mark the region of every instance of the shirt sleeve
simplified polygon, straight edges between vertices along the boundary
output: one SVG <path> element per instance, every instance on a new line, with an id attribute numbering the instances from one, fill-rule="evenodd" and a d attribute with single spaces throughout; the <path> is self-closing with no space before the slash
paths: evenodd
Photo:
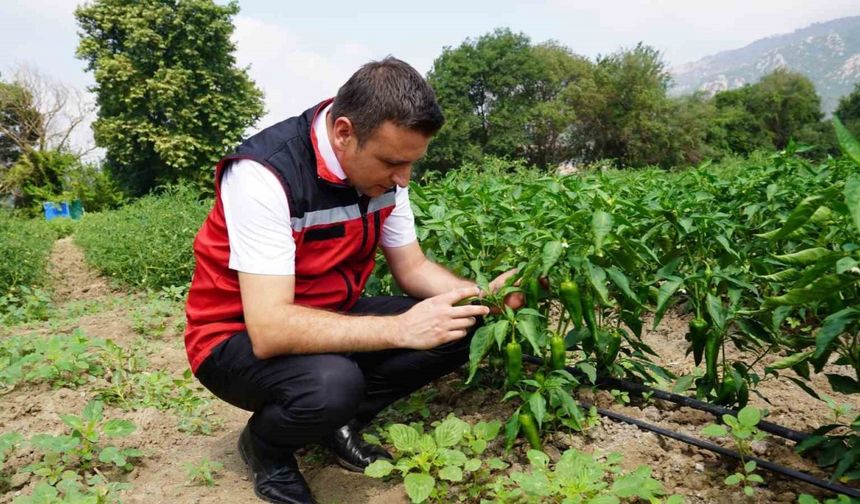
<path id="1" fill-rule="evenodd" d="M 401 247 L 417 241 L 417 236 L 416 232 L 413 212 L 410 205 L 408 193 L 408 188 L 402 188 L 398 186 L 395 195 L 395 208 L 384 222 L 380 241 L 382 246 L 389 248 Z"/>
<path id="2" fill-rule="evenodd" d="M 251 160 L 238 160 L 227 167 L 222 177 L 220 195 L 224 210 L 230 249 L 228 268 L 245 273 L 272 275 L 295 275 L 295 254 L 296 248 L 291 226 L 289 206 L 283 186 L 275 174 L 263 165 Z"/>

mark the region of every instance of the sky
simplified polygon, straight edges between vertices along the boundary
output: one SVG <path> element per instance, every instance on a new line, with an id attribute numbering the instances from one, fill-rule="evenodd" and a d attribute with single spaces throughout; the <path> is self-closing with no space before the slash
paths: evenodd
<path id="1" fill-rule="evenodd" d="M 525 1 L 499 0 L 411 2 L 399 1 L 328 1 L 238 0 L 241 11 L 234 21 L 238 64 L 249 69 L 250 76 L 265 93 L 266 114 L 251 131 L 255 131 L 297 113 L 336 93 L 339 86 L 364 62 L 391 54 L 410 63 L 423 74 L 430 70 L 434 59 L 447 47 L 457 47 L 469 38 L 476 38 L 501 26 L 528 35 L 534 43 L 554 40 L 589 58 L 634 46 L 639 40 L 660 50 L 669 66 L 681 65 L 724 50 L 738 48 L 764 37 L 790 32 L 813 23 L 860 14 L 860 0 L 531 0 Z M 79 0 L 0 0 L 0 78 L 7 79 L 21 64 L 37 70 L 46 77 L 83 91 L 94 83 L 90 74 L 85 72 L 83 62 L 73 57 L 78 41 L 73 11 Z M 88 126 L 77 133 L 74 141 L 81 146 L 93 141 Z"/>

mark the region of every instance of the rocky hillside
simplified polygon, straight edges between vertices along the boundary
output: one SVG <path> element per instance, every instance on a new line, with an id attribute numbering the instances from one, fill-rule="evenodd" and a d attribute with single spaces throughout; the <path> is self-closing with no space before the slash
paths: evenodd
<path id="1" fill-rule="evenodd" d="M 759 40 L 739 49 L 722 52 L 672 69 L 675 84 L 672 94 L 687 94 L 700 89 L 713 93 L 723 90 L 737 88 L 749 83 L 754 83 L 764 75 L 778 68 L 783 67 L 804 73 L 813 81 L 822 99 L 822 110 L 829 115 L 836 107 L 840 97 L 850 93 L 860 80 L 860 15 L 812 25 L 789 34 L 778 35 Z"/>

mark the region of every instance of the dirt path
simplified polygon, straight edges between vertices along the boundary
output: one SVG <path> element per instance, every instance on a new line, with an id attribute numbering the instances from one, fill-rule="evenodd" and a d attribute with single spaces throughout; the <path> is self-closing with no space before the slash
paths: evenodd
<path id="1" fill-rule="evenodd" d="M 179 432 L 177 414 L 146 407 L 133 412 L 106 406 L 106 417 L 131 419 L 139 428 L 126 442 L 143 450 L 146 456 L 126 478 L 134 487 L 123 495 L 124 503 L 165 502 L 184 504 L 208 502 L 250 503 L 261 502 L 254 496 L 249 478 L 235 448 L 236 439 L 249 414 L 214 399 L 212 406 L 223 425 L 209 436 Z M 0 329 L 0 337 L 25 333 L 37 335 L 70 334 L 79 329 L 88 337 L 109 339 L 126 348 L 145 344 L 150 370 L 163 370 L 177 377 L 188 368 L 182 341 L 183 312 L 178 303 L 167 316 L 151 316 L 149 297 L 114 291 L 84 263 L 82 254 L 69 238 L 56 243 L 50 269 L 60 316 L 45 323 Z M 736 488 L 727 488 L 721 481 L 737 467 L 711 454 L 628 426 L 606 420 L 583 435 L 557 432 L 546 443 L 552 457 L 569 447 L 598 452 L 622 452 L 626 469 L 645 463 L 670 492 L 679 493 L 692 503 L 751 502 L 795 502 L 799 492 L 823 496 L 816 488 L 764 474 L 768 484 L 759 490 L 754 499 L 745 499 Z M 59 414 L 80 412 L 94 393 L 95 384 L 88 384 L 76 389 L 23 385 L 0 397 L 0 432 L 17 431 L 27 436 L 40 432 L 59 433 L 64 429 Z M 407 502 L 402 485 L 379 481 L 340 469 L 322 450 L 307 450 L 301 460 L 308 480 L 320 503 L 390 504 Z M 461 376 L 456 373 L 428 386 L 423 392 L 436 394 L 429 404 L 430 422 L 452 412 L 470 422 L 498 418 L 504 421 L 513 409 L 511 403 L 501 403 L 498 391 L 463 387 Z M 754 395 L 753 404 L 770 410 L 769 420 L 797 429 L 809 430 L 827 422 L 827 408 L 785 380 L 767 380 L 759 388 L 774 403 L 770 406 Z M 714 419 L 710 415 L 660 402 L 639 407 L 613 404 L 610 394 L 584 392 L 581 396 L 626 414 L 701 438 L 699 428 Z M 686 319 L 670 313 L 656 331 L 645 331 L 644 339 L 663 359 L 662 364 L 676 373 L 690 372 L 691 360 L 684 356 Z M 757 455 L 821 476 L 812 463 L 794 454 L 790 444 L 769 438 L 755 447 Z M 186 465 L 205 458 L 224 464 L 213 487 L 189 486 Z M 14 496 L 31 492 L 34 481 L 18 476 L 12 491 L 0 496 L 0 503 L 11 502 Z M 34 456 L 30 453 L 19 453 L 10 461 L 18 468 Z M 829 391 L 826 381 L 820 375 L 813 380 L 817 390 Z M 860 409 L 859 400 L 832 394 L 838 400 Z M 512 458 L 522 464 L 524 449 L 517 445 Z M 164 327 L 158 337 L 147 331 L 149 327 Z"/>

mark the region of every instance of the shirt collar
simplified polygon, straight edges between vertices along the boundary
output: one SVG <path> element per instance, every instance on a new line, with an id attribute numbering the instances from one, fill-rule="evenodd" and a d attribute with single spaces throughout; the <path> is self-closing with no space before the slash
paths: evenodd
<path id="1" fill-rule="evenodd" d="M 332 108 L 333 102 L 327 104 L 323 104 L 314 119 L 313 129 L 315 134 L 316 139 L 315 146 L 324 163 L 327 170 L 341 181 L 345 181 L 347 177 L 334 152 L 328 135 L 327 126 L 327 115 Z"/>

